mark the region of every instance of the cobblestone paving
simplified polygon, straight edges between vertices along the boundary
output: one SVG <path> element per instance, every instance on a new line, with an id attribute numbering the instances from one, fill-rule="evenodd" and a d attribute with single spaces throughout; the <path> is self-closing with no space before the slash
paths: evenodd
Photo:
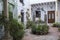
<path id="1" fill-rule="evenodd" d="M 49 32 L 47 35 L 37 35 L 31 34 L 31 33 L 30 29 L 26 29 L 25 32 L 26 32 L 24 37 L 23 40 L 58 40 L 60 33 L 59 31 L 58 33 L 58 29 L 53 27 L 50 27 Z"/>

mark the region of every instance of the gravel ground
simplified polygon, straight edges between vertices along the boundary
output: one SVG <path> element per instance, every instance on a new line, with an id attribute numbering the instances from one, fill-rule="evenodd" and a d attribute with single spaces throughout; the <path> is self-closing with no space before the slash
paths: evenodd
<path id="1" fill-rule="evenodd" d="M 31 34 L 31 30 L 30 29 L 26 29 L 25 32 L 25 34 L 23 40 L 58 40 L 60 33 L 59 31 L 58 33 L 58 28 L 52 27 L 50 27 L 49 32 L 47 35 L 37 35 Z"/>

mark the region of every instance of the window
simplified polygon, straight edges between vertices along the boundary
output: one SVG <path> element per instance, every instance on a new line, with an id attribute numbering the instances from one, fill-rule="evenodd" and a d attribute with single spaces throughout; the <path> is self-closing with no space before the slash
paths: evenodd
<path id="1" fill-rule="evenodd" d="M 52 13 L 52 19 L 54 19 L 54 13 Z"/>
<path id="2" fill-rule="evenodd" d="M 21 22 L 24 22 L 24 12 L 21 12 Z"/>
<path id="3" fill-rule="evenodd" d="M 40 11 L 36 11 L 36 17 L 40 17 L 41 13 L 40 15 Z"/>
<path id="4" fill-rule="evenodd" d="M 23 0 L 20 0 L 21 3 L 23 3 Z"/>

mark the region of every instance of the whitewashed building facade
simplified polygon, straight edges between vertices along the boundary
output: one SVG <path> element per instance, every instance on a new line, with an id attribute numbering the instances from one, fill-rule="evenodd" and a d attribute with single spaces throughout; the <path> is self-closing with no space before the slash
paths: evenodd
<path id="1" fill-rule="evenodd" d="M 46 19 L 47 23 L 49 23 L 60 22 L 60 15 L 59 17 L 60 13 L 60 0 L 48 0 L 44 1 L 40 0 L 40 2 L 39 3 L 35 3 L 31 4 L 31 10 L 32 20 L 36 20 L 40 17 L 41 20 L 45 21 L 45 16 L 46 14 Z"/>
<path id="2" fill-rule="evenodd" d="M 31 15 L 31 11 L 30 8 L 31 10 L 30 1 L 28 0 L 17 0 L 17 10 L 18 8 L 17 15 L 17 19 L 19 23 L 22 22 L 26 25 L 27 21 L 27 13 Z M 30 17 L 31 19 L 31 16 Z"/>

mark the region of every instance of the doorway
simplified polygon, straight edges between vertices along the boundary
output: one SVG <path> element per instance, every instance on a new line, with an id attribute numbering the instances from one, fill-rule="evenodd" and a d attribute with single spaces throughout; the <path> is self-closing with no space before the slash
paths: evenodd
<path id="1" fill-rule="evenodd" d="M 24 22 L 24 12 L 21 12 L 21 22 Z"/>
<path id="2" fill-rule="evenodd" d="M 48 23 L 54 23 L 55 21 L 55 11 L 48 11 Z"/>

